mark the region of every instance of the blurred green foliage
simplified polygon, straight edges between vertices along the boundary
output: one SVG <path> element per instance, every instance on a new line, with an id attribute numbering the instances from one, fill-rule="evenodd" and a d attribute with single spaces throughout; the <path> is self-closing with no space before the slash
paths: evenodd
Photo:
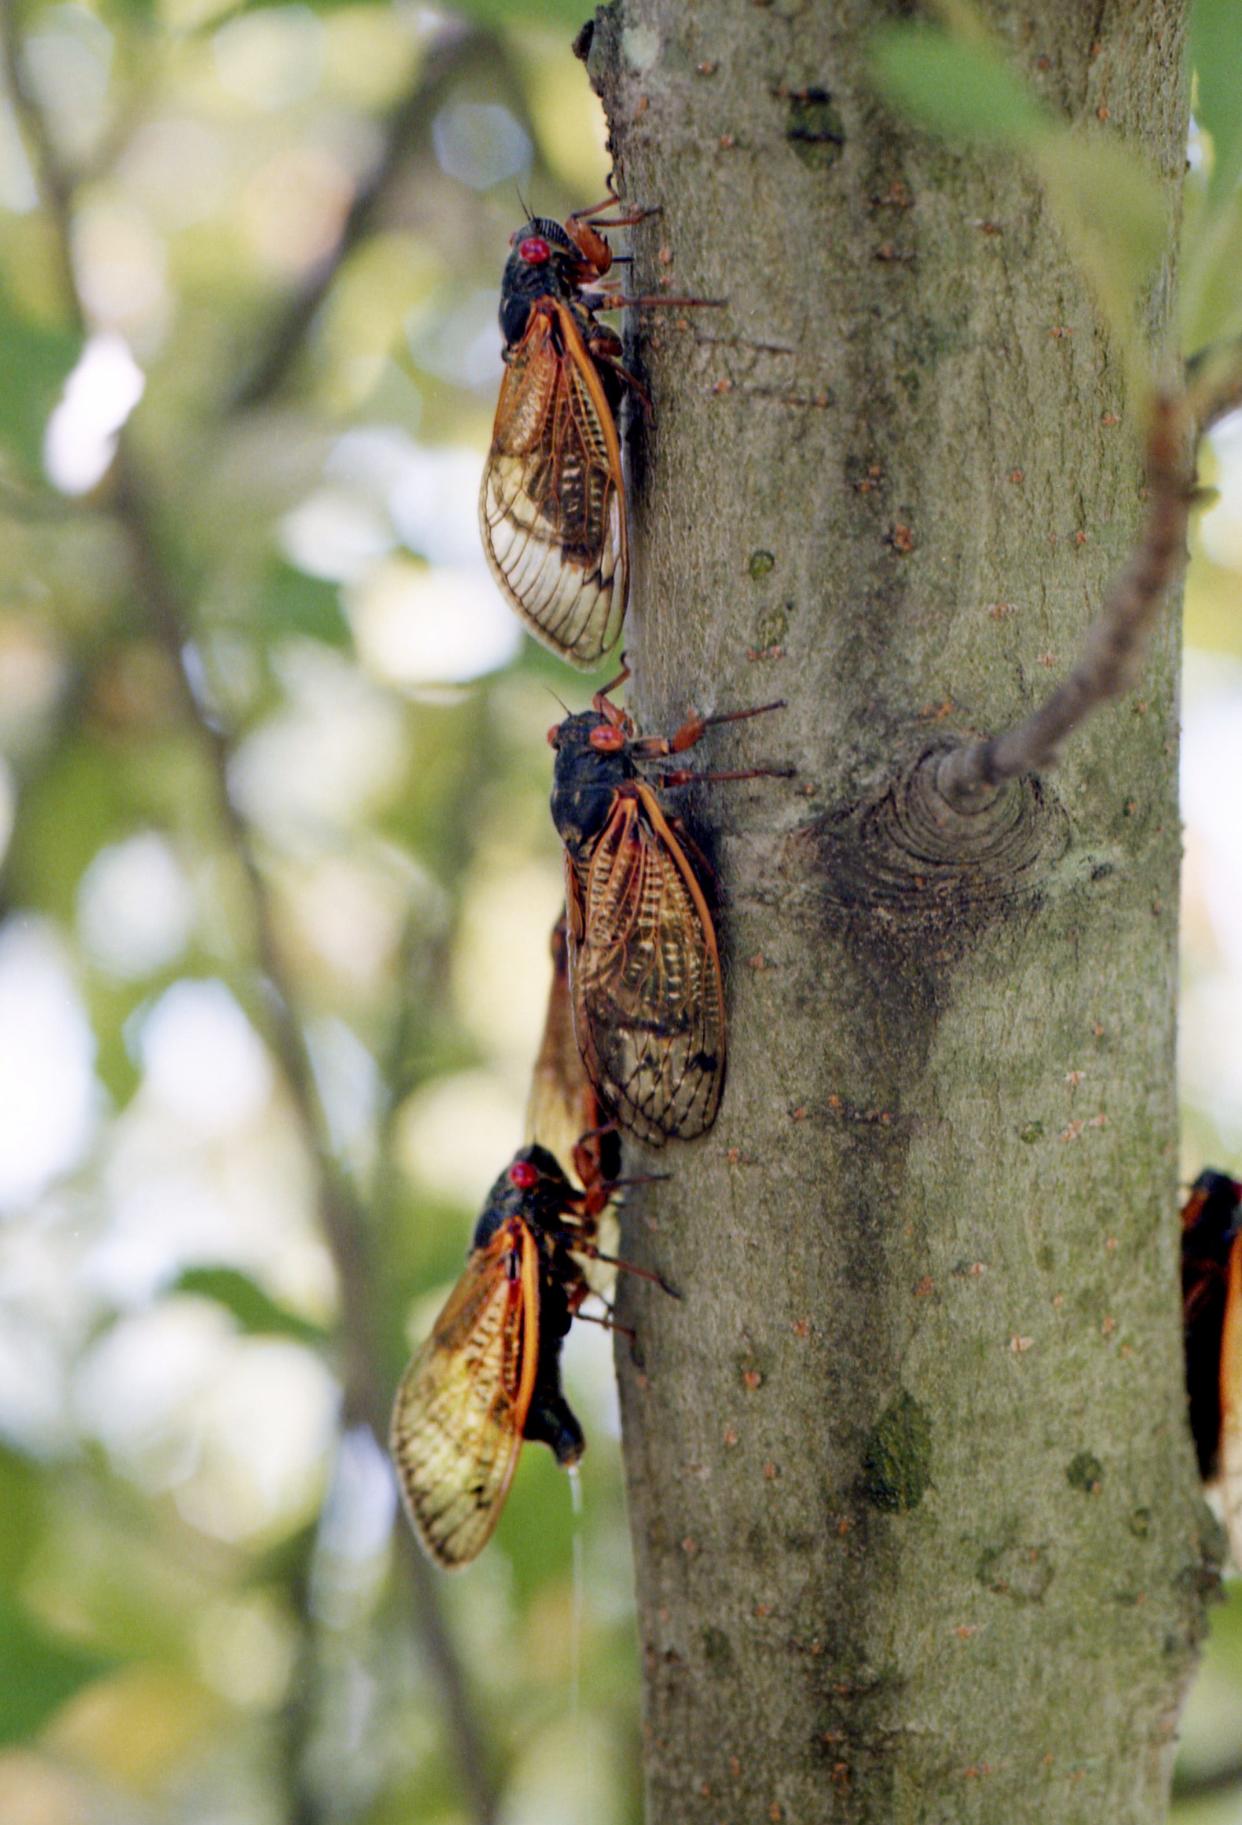
<path id="1" fill-rule="evenodd" d="M 455 1715 L 375 1434 L 381 1405 L 461 1266 L 479 1198 L 517 1142 L 542 1011 L 560 867 L 546 811 L 553 691 L 584 703 L 590 686 L 520 639 L 481 565 L 473 498 L 499 377 L 496 284 L 521 192 L 540 213 L 563 215 L 604 189 L 603 123 L 568 42 L 585 8 L 480 0 L 449 15 L 372 4 L 241 6 L 209 0 L 36 0 L 8 12 L 19 84 L 0 113 L 0 1097 L 0 1741 L 0 1818 L 8 1825 L 178 1825 L 195 1821 L 450 1825 L 485 1813 L 462 1762 L 475 1754 L 510 1823 L 629 1825 L 641 1812 L 636 1653 L 607 1340 L 583 1326 L 569 1344 L 567 1382 L 588 1434 L 582 1522 L 547 1451 L 526 1451 L 497 1538 L 471 1573 L 433 1586 L 474 1725 Z M 888 38 L 878 54 L 889 88 L 932 127 L 1033 155 L 1078 239 L 1096 246 L 1098 291 L 1115 324 L 1134 308 L 1158 248 L 1165 203 L 1127 147 L 1063 136 L 980 36 Z M 1190 183 L 1187 319 L 1191 347 L 1239 330 L 1237 45 L 1224 3 L 1198 5 L 1203 162 Z M 1190 1741 L 1196 1768 L 1220 1759 L 1242 1706 L 1242 1615 L 1222 1609 Z M 1225 490 L 1213 548 L 1191 587 L 1191 637 L 1237 660 L 1239 547 Z M 1187 985 L 1207 1082 L 1220 983 L 1223 949 L 1192 867 Z M 1188 1109 L 1188 1164 L 1242 1161 L 1242 1125 L 1204 1090 Z M 310 1077 L 291 1085 L 283 1014 L 306 1041 Z M 326 1195 L 344 1202 L 347 1247 L 322 1224 Z"/>
<path id="2" fill-rule="evenodd" d="M 0 1020 L 0 1087 L 11 1091 L 0 1155 L 0 1425 L 0 1818 L 51 1825 L 200 1818 L 449 1822 L 482 1815 L 489 1782 L 513 1819 L 553 1819 L 571 1790 L 593 1818 L 620 1823 L 639 1814 L 636 1658 L 607 1340 L 589 1331 L 571 1347 L 568 1380 L 590 1438 L 581 1522 L 547 1452 L 526 1451 L 498 1537 L 476 1569 L 457 1581 L 409 1580 L 411 1546 L 375 1436 L 403 1364 L 462 1265 L 480 1196 L 523 1135 L 526 1077 L 541 1025 L 560 866 L 546 811 L 548 726 L 564 669 L 524 645 L 484 570 L 473 499 L 500 371 L 495 291 L 521 189 L 542 212 L 562 214 L 603 190 L 602 123 L 569 41 L 582 9 L 481 5 L 443 16 L 375 5 L 248 7 L 156 0 L 152 4 L 24 5 L 13 36 L 20 87 L 0 116 L 0 737 Z M 462 1674 L 468 1716 L 452 1712 L 426 1611 L 428 1586 Z M 280 1033 L 285 1006 L 306 1042 L 311 1078 L 291 1085 Z M 344 1201 L 346 1240 L 321 1227 L 327 1195 Z M 256 868 L 269 931 L 259 925 L 248 865 Z M 64 284 L 67 228 L 77 296 Z"/>

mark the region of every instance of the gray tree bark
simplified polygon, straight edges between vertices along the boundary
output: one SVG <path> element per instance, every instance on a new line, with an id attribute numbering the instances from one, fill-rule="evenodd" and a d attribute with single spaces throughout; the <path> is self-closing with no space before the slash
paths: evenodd
<path id="1" fill-rule="evenodd" d="M 939 800 L 923 756 L 1026 714 L 1068 668 L 1141 516 L 1142 455 L 1120 368 L 1038 187 L 1003 154 L 947 149 L 887 112 L 866 79 L 866 39 L 888 9 L 855 0 L 623 0 L 598 15 L 588 62 L 610 120 L 620 194 L 663 210 L 634 233 L 636 285 L 726 298 L 728 308 L 638 330 L 656 415 L 634 431 L 635 600 L 627 635 L 640 727 L 670 730 L 684 714 L 787 697 L 788 711 L 710 736 L 702 767 L 792 761 L 798 778 L 702 788 L 692 806 L 715 848 L 731 1013 L 729 1085 L 715 1131 L 659 1159 L 675 1176 L 631 1203 L 625 1249 L 683 1289 L 680 1303 L 629 1282 L 621 1312 L 641 1333 L 642 1368 L 618 1351 L 644 1665 L 648 1825 L 839 1821 L 1162 1820 L 1177 1712 L 1200 1632 L 1215 1537 L 1196 1485 L 1183 1408 L 1175 1209 L 1176 613 L 1162 616 L 1140 688 L 1078 731 L 1055 775 L 1006 787 L 967 817 Z M 1015 64 L 1059 115 L 1132 144 L 1162 175 L 1169 207 L 1169 257 L 1146 311 L 1152 350 L 1166 346 L 1186 124 L 1182 0 L 997 2 L 989 14 Z"/>

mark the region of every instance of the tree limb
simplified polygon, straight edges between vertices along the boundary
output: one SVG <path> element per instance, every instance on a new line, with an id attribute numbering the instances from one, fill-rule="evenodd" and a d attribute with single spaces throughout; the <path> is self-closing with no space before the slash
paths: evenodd
<path id="1" fill-rule="evenodd" d="M 396 106 L 387 122 L 382 153 L 373 169 L 358 187 L 336 243 L 312 271 L 285 306 L 265 339 L 265 349 L 228 401 L 229 410 L 244 411 L 265 403 L 280 390 L 296 359 L 314 319 L 349 256 L 373 230 L 400 179 L 415 147 L 426 133 L 443 92 L 484 50 L 492 57 L 500 55 L 498 43 L 491 35 L 457 21 L 446 21 L 434 41 L 412 89 Z"/>
<path id="2" fill-rule="evenodd" d="M 959 812 L 980 808 L 1003 783 L 1055 765 L 1064 740 L 1092 710 L 1127 689 L 1166 591 L 1184 560 L 1187 517 L 1192 496 L 1183 473 L 1184 401 L 1162 394 L 1154 400 L 1148 443 L 1148 511 L 1135 552 L 1114 580 L 1072 672 L 1031 716 L 1000 734 L 949 751 L 937 769 L 937 785 L 943 798 Z"/>
<path id="3" fill-rule="evenodd" d="M 85 336 L 88 327 L 73 260 L 72 235 L 72 180 L 62 166 L 41 106 L 28 83 L 22 61 L 22 44 L 17 17 L 17 0 L 0 0 L 0 56 L 3 60 L 4 77 L 21 135 L 25 139 L 38 195 L 53 225 L 53 250 L 59 265 L 64 304 L 78 334 Z"/>
<path id="4" fill-rule="evenodd" d="M 1242 1760 L 1233 1760 L 1191 1773 L 1177 1773 L 1173 1785 L 1173 1800 L 1177 1803 L 1198 1801 L 1242 1787 Z"/>
<path id="5" fill-rule="evenodd" d="M 1186 385 L 1191 415 L 1199 437 L 1204 436 L 1225 417 L 1242 406 L 1242 336 L 1224 345 L 1213 345 L 1198 352 L 1186 362 Z"/>

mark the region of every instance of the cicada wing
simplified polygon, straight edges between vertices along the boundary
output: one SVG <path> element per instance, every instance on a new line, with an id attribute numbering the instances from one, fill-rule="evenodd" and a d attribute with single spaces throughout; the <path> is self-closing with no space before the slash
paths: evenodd
<path id="1" fill-rule="evenodd" d="M 1220 1452 L 1220 1487 L 1226 1525 L 1235 1566 L 1242 1568 L 1242 1246 L 1236 1237 L 1229 1255 L 1224 1322 L 1221 1341 L 1220 1372 L 1221 1443 Z"/>
<path id="2" fill-rule="evenodd" d="M 596 1129 L 605 1118 L 584 1066 L 574 1032 L 568 980 L 567 936 L 564 913 L 551 935 L 553 971 L 541 1044 L 533 1069 L 526 1116 L 526 1139 L 549 1149 L 573 1183 L 579 1183 L 573 1151 L 583 1134 Z"/>
<path id="3" fill-rule="evenodd" d="M 390 1445 L 405 1506 L 419 1540 L 431 1558 L 447 1570 L 465 1566 L 483 1548 L 497 1524 L 521 1448 L 538 1359 L 538 1264 L 536 1243 L 525 1223 L 510 1221 L 483 1248 L 475 1252 L 436 1321 L 431 1336 L 413 1358 L 399 1386 L 391 1424 Z"/>
<path id="4" fill-rule="evenodd" d="M 640 785 L 621 795 L 587 863 L 581 887 L 583 934 L 571 947 L 571 987 L 576 1031 L 588 1071 L 602 1099 L 626 1129 L 655 1146 L 670 1137 L 689 1139 L 707 1130 L 716 1117 L 723 1083 L 726 1044 L 723 987 L 713 921 L 693 869 L 650 788 Z"/>
<path id="5" fill-rule="evenodd" d="M 576 1036 L 569 979 L 569 949 L 582 935 L 581 904 L 571 862 L 566 856 L 567 907 L 553 932 L 553 976 L 542 1043 L 533 1074 L 527 1109 L 528 1138 L 549 1148 L 575 1186 L 584 1184 L 577 1155 L 579 1144 L 590 1135 L 588 1157 L 593 1162 L 593 1182 L 615 1178 L 621 1170 L 620 1136 L 591 1079 Z M 617 1202 L 614 1196 L 590 1219 L 590 1238 L 595 1250 L 615 1257 L 621 1241 Z M 615 1285 L 616 1267 L 595 1258 L 594 1252 L 575 1255 L 586 1289 L 607 1301 Z"/>
<path id="6" fill-rule="evenodd" d="M 480 492 L 480 525 L 486 557 L 501 590 L 538 639 L 575 665 L 589 669 L 614 645 L 620 633 L 628 589 L 628 547 L 620 448 L 613 414 L 602 380 L 568 307 L 551 299 L 532 311 L 526 333 L 507 363 Z"/>

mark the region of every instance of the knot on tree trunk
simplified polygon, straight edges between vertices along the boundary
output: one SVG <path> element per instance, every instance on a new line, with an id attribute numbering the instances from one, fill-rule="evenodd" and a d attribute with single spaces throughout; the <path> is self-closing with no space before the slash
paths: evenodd
<path id="1" fill-rule="evenodd" d="M 924 749 L 897 779 L 871 799 L 827 813 L 792 833 L 783 844 L 783 872 L 804 880 L 813 874 L 815 893 L 830 913 L 863 914 L 912 939 L 951 931 L 963 938 L 987 919 L 1016 904 L 1037 898 L 1043 882 L 1069 846 L 1069 821 L 1063 809 L 1034 777 L 1004 783 L 967 811 L 951 804 L 938 785 L 943 762 L 957 744 L 942 742 Z"/>

